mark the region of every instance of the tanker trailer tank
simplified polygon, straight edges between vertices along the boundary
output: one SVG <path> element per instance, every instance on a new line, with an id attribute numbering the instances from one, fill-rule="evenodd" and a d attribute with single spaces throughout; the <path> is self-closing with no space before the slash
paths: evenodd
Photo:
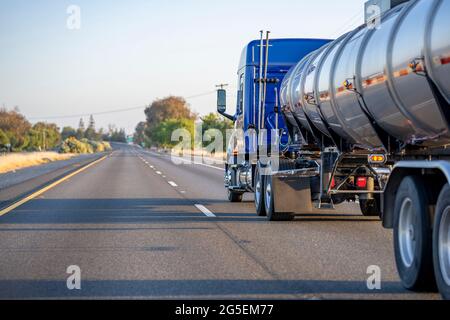
<path id="1" fill-rule="evenodd" d="M 430 38 L 432 34 L 442 33 L 448 29 L 449 10 L 447 1 L 442 1 L 439 12 L 440 20 L 432 20 L 432 8 L 436 6 L 437 1 L 410 1 L 410 2 L 391 11 L 383 19 L 379 28 L 368 31 L 363 40 L 360 50 L 357 64 L 358 68 L 355 74 L 355 86 L 369 112 L 378 125 L 384 129 L 390 136 L 399 140 L 402 148 L 409 146 L 431 147 L 450 144 L 448 108 L 448 94 L 446 106 L 439 101 L 443 93 L 450 91 L 448 86 L 450 74 L 447 67 L 447 74 L 443 73 L 443 66 L 436 67 L 436 62 L 444 52 L 445 47 L 449 53 L 450 40 L 448 36 Z M 432 51 L 433 43 L 439 48 L 436 53 Z M 442 21 L 445 16 L 447 21 Z M 440 70 L 433 74 L 436 69 Z"/>
<path id="2" fill-rule="evenodd" d="M 408 147 L 444 146 L 450 143 L 450 111 L 448 105 L 450 98 L 450 39 L 446 34 L 446 21 L 450 19 L 448 1 L 441 1 L 438 6 L 436 1 L 412 0 L 394 8 L 382 16 L 380 28 L 372 28 L 364 25 L 323 47 L 301 61 L 284 81 L 288 83 L 286 96 L 289 104 L 304 128 L 318 135 L 331 138 L 336 146 L 347 153 L 355 149 L 379 150 L 383 149 L 388 152 L 398 152 Z"/>

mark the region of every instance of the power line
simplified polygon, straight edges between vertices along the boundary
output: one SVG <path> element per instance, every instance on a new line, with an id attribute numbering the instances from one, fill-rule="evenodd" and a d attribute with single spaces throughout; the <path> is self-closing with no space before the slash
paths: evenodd
<path id="1" fill-rule="evenodd" d="M 31 117 L 28 119 L 33 120 L 41 120 L 45 119 L 46 120 L 61 119 L 80 118 L 90 116 L 90 115 L 97 116 L 101 115 L 118 113 L 127 112 L 137 110 L 145 109 L 147 107 L 145 106 L 139 106 L 141 107 L 125 108 L 112 110 L 100 112 L 95 112 L 79 114 L 66 115 L 56 116 L 36 117 Z"/>
<path id="2" fill-rule="evenodd" d="M 121 113 L 139 110 L 143 110 L 149 106 L 147 105 L 145 106 L 133 107 L 127 108 L 115 109 L 106 111 L 86 113 L 67 115 L 54 116 L 40 117 L 42 116 L 36 117 L 30 117 L 29 120 L 48 120 L 67 119 L 87 117 L 91 115 L 93 116 L 97 116 L 110 114 Z M 217 92 L 215 91 L 217 90 L 211 91 L 185 97 L 186 101 L 187 100 L 193 99 L 201 97 L 210 95 Z"/>
<path id="3" fill-rule="evenodd" d="M 335 31 L 334 37 L 338 37 L 339 36 L 348 28 L 354 25 L 358 19 L 360 19 L 364 12 L 360 12 L 362 11 L 360 10 L 353 16 L 339 27 L 336 32 Z"/>
<path id="4" fill-rule="evenodd" d="M 190 96 L 184 98 L 187 100 L 196 98 L 210 95 L 217 92 L 215 91 L 217 90 L 212 90 L 214 91 L 209 91 L 204 93 Z"/>

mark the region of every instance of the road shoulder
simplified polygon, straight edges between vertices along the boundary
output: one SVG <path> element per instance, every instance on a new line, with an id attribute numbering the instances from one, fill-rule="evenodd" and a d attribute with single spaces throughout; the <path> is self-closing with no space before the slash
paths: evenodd
<path id="1" fill-rule="evenodd" d="M 52 163 L 42 169 L 38 167 L 25 169 L 16 172 L 14 178 L 9 179 L 9 183 L 3 179 L 5 175 L 0 175 L 0 209 L 5 208 L 24 197 L 25 197 L 75 171 L 99 159 L 108 153 L 100 153 L 98 154 L 86 155 L 70 159 L 71 160 L 62 161 L 55 166 L 56 163 Z M 32 168 L 34 172 L 30 172 Z"/>

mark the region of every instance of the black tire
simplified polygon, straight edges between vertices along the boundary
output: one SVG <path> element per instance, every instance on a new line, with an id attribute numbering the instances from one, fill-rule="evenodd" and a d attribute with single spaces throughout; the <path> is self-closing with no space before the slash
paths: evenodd
<path id="1" fill-rule="evenodd" d="M 264 203 L 264 188 L 265 184 L 264 181 L 264 177 L 265 176 L 261 175 L 261 171 L 259 165 L 257 165 L 255 171 L 255 207 L 257 216 L 262 217 L 263 217 L 267 216 Z"/>
<path id="2" fill-rule="evenodd" d="M 272 183 L 273 183 L 272 175 L 268 175 L 265 177 L 264 198 L 264 202 L 265 210 L 267 214 L 267 219 L 270 221 L 291 221 L 294 219 L 294 215 L 290 213 L 285 213 L 275 212 L 274 204 L 274 200 L 273 193 L 272 194 L 273 187 Z"/>
<path id="3" fill-rule="evenodd" d="M 243 198 L 243 194 L 242 193 L 238 193 L 230 190 L 228 190 L 228 200 L 233 203 L 237 203 L 242 202 Z"/>
<path id="4" fill-rule="evenodd" d="M 395 203 L 394 242 L 395 257 L 398 271 L 404 287 L 413 291 L 426 291 L 435 289 L 434 273 L 432 259 L 432 232 L 429 208 L 429 202 L 424 182 L 420 177 L 414 176 L 409 176 L 404 178 L 397 192 Z"/>
<path id="5" fill-rule="evenodd" d="M 375 199 L 360 200 L 360 206 L 362 214 L 367 217 L 375 217 L 375 216 L 379 217 L 381 216 L 380 211 L 380 206 L 379 197 L 373 198 Z"/>
<path id="6" fill-rule="evenodd" d="M 445 300 L 450 300 L 450 268 L 448 258 L 449 253 L 448 250 L 448 228 L 450 221 L 449 211 L 450 205 L 450 185 L 446 185 L 443 189 L 441 193 L 437 204 L 433 236 L 433 259 L 437 285 L 442 296 Z M 446 244 L 447 242 L 447 250 L 441 252 L 439 244 L 444 239 L 440 239 L 441 234 L 447 234 Z M 441 254 L 447 254 L 447 256 L 442 257 Z"/>

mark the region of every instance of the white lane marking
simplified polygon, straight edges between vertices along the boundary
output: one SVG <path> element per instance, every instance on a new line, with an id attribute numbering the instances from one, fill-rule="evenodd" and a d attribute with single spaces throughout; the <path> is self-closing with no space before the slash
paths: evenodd
<path id="1" fill-rule="evenodd" d="M 168 182 L 170 186 L 171 185 L 173 187 L 178 187 L 178 186 L 175 182 L 171 181 Z"/>
<path id="2" fill-rule="evenodd" d="M 201 163 L 194 162 L 193 164 L 195 165 L 199 165 L 209 168 L 221 171 L 221 172 L 224 171 L 224 170 L 225 169 L 221 168 L 211 165 L 209 165 Z"/>
<path id="3" fill-rule="evenodd" d="M 156 153 L 148 152 L 145 153 L 159 157 L 172 157 L 176 159 L 186 163 L 189 164 L 199 165 L 202 166 L 217 170 L 222 171 L 225 169 L 218 167 L 211 165 L 201 163 L 197 162 L 193 162 L 190 160 L 184 159 L 180 157 L 174 156 L 161 155 Z"/>
<path id="4" fill-rule="evenodd" d="M 202 163 L 188 160 L 178 157 L 174 156 L 172 157 L 175 158 L 185 163 L 190 164 L 198 165 L 210 168 L 217 170 L 222 171 L 225 169 L 221 168 L 215 166 Z"/>
<path id="5" fill-rule="evenodd" d="M 156 174 L 161 175 L 162 175 L 162 172 L 158 171 L 157 170 Z"/>
<path id="6" fill-rule="evenodd" d="M 208 217 L 216 217 L 216 215 L 214 214 L 204 206 L 199 204 L 196 204 L 195 207 Z"/>

